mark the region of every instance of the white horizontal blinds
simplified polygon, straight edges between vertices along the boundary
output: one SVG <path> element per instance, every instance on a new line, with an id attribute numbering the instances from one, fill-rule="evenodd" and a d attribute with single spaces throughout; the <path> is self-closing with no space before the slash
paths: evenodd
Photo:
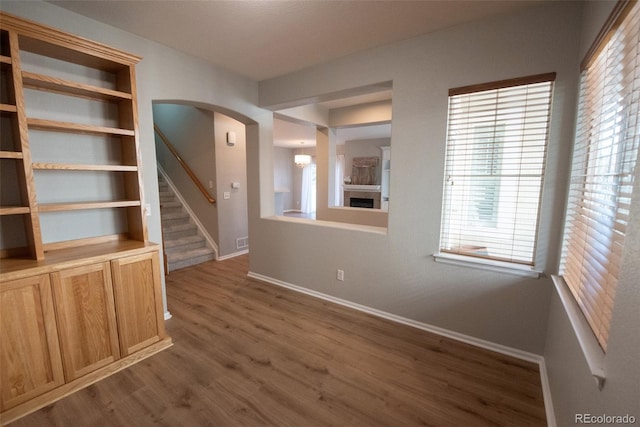
<path id="1" fill-rule="evenodd" d="M 450 90 L 442 229 L 440 251 L 532 265 L 534 260 L 541 194 L 544 172 L 552 90 L 555 73 Z"/>
<path id="2" fill-rule="evenodd" d="M 619 20 L 604 37 L 603 45 L 597 47 L 595 56 L 591 58 L 582 74 L 578 119 L 561 269 L 562 274 L 593 330 L 602 348 L 606 350 L 610 322 L 633 190 L 633 176 L 638 157 L 640 137 L 640 8 L 636 2 L 622 10 Z"/>

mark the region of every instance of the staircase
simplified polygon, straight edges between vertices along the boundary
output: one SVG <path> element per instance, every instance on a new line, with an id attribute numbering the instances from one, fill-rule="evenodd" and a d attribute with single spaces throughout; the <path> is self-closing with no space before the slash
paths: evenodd
<path id="1" fill-rule="evenodd" d="M 169 272 L 215 259 L 215 252 L 206 241 L 175 194 L 162 175 L 158 174 L 160 201 L 161 221 L 162 225 L 164 242 L 164 251 L 168 261 L 168 268 Z"/>

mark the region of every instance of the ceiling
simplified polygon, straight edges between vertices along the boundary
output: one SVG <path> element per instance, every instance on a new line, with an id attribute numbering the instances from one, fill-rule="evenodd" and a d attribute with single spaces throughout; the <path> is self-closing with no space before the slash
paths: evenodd
<path id="1" fill-rule="evenodd" d="M 314 125 L 291 121 L 280 118 L 274 118 L 273 137 L 273 145 L 277 147 L 298 149 L 299 148 L 315 147 L 316 143 L 316 128 Z M 340 145 L 350 141 L 375 139 L 391 137 L 391 124 L 375 124 L 342 128 L 336 129 L 336 144 Z"/>
<path id="2" fill-rule="evenodd" d="M 203 59 L 211 63 L 257 81 L 273 78 L 357 52 L 425 34 L 471 21 L 514 12 L 549 0 L 286 0 L 46 0 L 53 4 Z M 315 146 L 315 126 L 276 119 L 274 123 L 274 145 L 282 147 L 299 147 L 302 140 L 307 147 Z M 391 137 L 391 124 L 340 129 L 336 132 L 339 144 L 349 140 Z M 328 109 L 392 98 L 390 90 L 377 93 L 325 102 L 320 105 Z"/>
<path id="3" fill-rule="evenodd" d="M 418 36 L 463 23 L 495 15 L 509 13 L 539 4 L 543 1 L 514 0 L 424 0 L 420 1 L 388 0 L 306 0 L 290 1 L 272 0 L 210 0 L 206 1 L 176 0 L 48 0 L 53 4 L 204 59 L 216 65 L 258 81 L 278 76 L 367 49 Z"/>
<path id="4" fill-rule="evenodd" d="M 311 147 L 316 145 L 316 125 L 309 123 L 304 123 L 297 119 L 287 118 L 286 110 L 279 112 L 278 116 L 274 118 L 273 141 L 274 146 L 286 148 L 300 148 L 300 146 Z M 391 138 L 391 124 L 385 124 L 354 126 L 340 128 L 336 129 L 336 144 L 340 145 L 351 140 Z M 343 98 L 317 103 L 322 107 L 328 110 L 383 101 L 392 99 L 392 90 L 383 90 L 372 93 Z"/>

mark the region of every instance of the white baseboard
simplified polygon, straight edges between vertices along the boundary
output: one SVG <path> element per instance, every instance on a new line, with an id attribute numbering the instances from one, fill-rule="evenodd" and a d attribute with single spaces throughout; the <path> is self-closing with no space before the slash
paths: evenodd
<path id="1" fill-rule="evenodd" d="M 249 253 L 249 249 L 245 249 L 243 250 L 226 255 L 219 257 L 218 257 L 216 252 L 216 261 L 221 261 L 225 260 Z"/>
<path id="2" fill-rule="evenodd" d="M 369 314 L 429 332 L 491 351 L 537 364 L 540 372 L 544 402 L 548 426 L 552 427 L 556 426 L 546 367 L 543 356 L 533 353 L 495 343 L 457 332 L 386 312 L 299 286 L 250 271 L 248 277 L 286 288 L 347 307 Z"/>
<path id="3" fill-rule="evenodd" d="M 551 391 L 548 374 L 545 361 L 543 356 L 539 363 L 539 368 L 541 380 L 544 402 L 546 414 L 547 423 L 548 427 L 557 427 L 554 409 L 552 400 Z"/>

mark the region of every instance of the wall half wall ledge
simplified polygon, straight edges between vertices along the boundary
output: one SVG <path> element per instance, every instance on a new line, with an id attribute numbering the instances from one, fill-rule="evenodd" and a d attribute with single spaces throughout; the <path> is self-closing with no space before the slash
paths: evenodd
<path id="1" fill-rule="evenodd" d="M 544 273 L 536 270 L 529 266 L 493 260 L 483 258 L 459 255 L 441 252 L 433 254 L 434 261 L 447 264 L 490 271 L 537 279 L 541 277 Z"/>
<path id="2" fill-rule="evenodd" d="M 563 278 L 553 274 L 551 277 L 563 306 L 571 324 L 593 377 L 599 390 L 603 389 L 606 379 L 606 374 L 604 368 L 605 353 L 599 345 L 585 317 L 582 313 L 576 301 Z"/>

